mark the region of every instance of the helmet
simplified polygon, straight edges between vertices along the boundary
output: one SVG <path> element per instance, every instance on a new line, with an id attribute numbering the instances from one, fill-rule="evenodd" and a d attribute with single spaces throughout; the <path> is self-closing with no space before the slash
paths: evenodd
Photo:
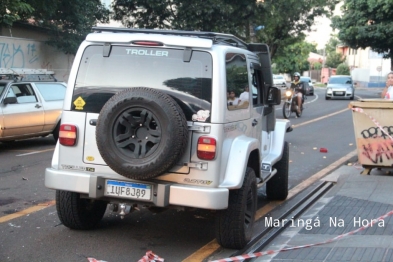
<path id="1" fill-rule="evenodd" d="M 296 76 L 300 78 L 300 74 L 297 72 L 295 72 L 293 76 L 296 77 Z"/>

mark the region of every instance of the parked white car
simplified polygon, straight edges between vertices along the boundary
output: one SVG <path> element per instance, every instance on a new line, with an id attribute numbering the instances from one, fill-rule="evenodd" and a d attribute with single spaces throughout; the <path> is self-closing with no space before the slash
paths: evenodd
<path id="1" fill-rule="evenodd" d="M 34 69 L 12 69 L 0 68 L 0 76 L 2 80 L 0 80 L 0 142 L 11 141 L 35 137 L 46 136 L 52 134 L 55 140 L 57 140 L 59 131 L 61 115 L 66 89 L 66 84 L 61 82 L 57 82 L 50 71 Z"/>
<path id="2" fill-rule="evenodd" d="M 282 88 L 286 88 L 287 87 L 286 82 L 286 80 L 284 76 L 280 75 L 273 75 L 273 82 L 274 86 Z"/>

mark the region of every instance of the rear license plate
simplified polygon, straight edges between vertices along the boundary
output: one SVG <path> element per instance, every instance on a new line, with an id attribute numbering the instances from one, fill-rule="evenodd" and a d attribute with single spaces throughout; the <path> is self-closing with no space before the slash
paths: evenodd
<path id="1" fill-rule="evenodd" d="M 106 180 L 105 191 L 105 195 L 108 196 L 113 196 L 129 198 L 133 199 L 137 199 L 150 200 L 151 198 L 151 190 L 152 186 L 151 185 L 135 183 L 131 182 L 127 182 L 111 180 Z"/>

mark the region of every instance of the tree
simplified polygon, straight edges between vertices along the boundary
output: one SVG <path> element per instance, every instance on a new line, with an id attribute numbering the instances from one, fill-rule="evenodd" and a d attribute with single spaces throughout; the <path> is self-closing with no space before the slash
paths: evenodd
<path id="1" fill-rule="evenodd" d="M 56 47 L 67 54 L 75 54 L 80 44 L 91 31 L 92 26 L 96 26 L 98 22 L 105 23 L 109 23 L 109 10 L 98 0 L 26 0 L 30 5 L 34 7 L 30 21 L 33 20 L 35 25 L 49 29 L 48 32 L 50 37 L 47 43 L 52 46 Z"/>
<path id="2" fill-rule="evenodd" d="M 331 35 L 331 36 L 325 47 L 325 53 L 327 54 L 331 53 L 336 52 L 336 47 L 341 43 L 339 39 L 338 40 L 337 35 Z"/>
<path id="3" fill-rule="evenodd" d="M 19 0 L 1 0 L 0 5 L 0 25 L 7 26 L 12 26 L 14 22 L 20 20 L 22 15 L 27 15 L 31 13 L 34 9 L 25 1 Z"/>
<path id="4" fill-rule="evenodd" d="M 384 58 L 391 58 L 391 70 L 393 70 L 393 19 L 393 4 L 392 0 L 345 0 L 342 9 L 343 14 L 341 17 L 337 16 L 333 17 L 332 22 L 332 27 L 340 30 L 338 34 L 338 38 L 352 48 L 356 49 L 369 47 L 376 52 L 380 53 L 384 53 Z"/>
<path id="5" fill-rule="evenodd" d="M 209 31 L 216 31 L 224 33 L 229 33 L 237 35 L 241 34 L 247 26 L 249 18 L 255 16 L 256 11 L 259 7 L 255 0 L 247 0 L 241 1 L 231 0 L 227 1 L 223 0 L 206 0 L 202 1 L 182 0 L 169 0 L 165 1 L 155 0 L 148 1 L 144 0 L 114 0 L 112 5 L 114 12 L 113 19 L 121 22 L 125 27 L 152 28 L 186 30 Z"/>
<path id="6" fill-rule="evenodd" d="M 344 63 L 341 64 L 337 66 L 336 74 L 339 75 L 350 75 L 350 70 L 349 66 Z"/>
<path id="7" fill-rule="evenodd" d="M 304 71 L 309 70 L 309 64 L 308 59 L 310 51 L 315 49 L 315 44 L 311 44 L 306 42 L 301 42 L 290 45 L 284 47 L 279 50 L 276 57 L 272 60 L 275 64 L 275 68 L 276 72 L 293 74 L 295 72 L 300 72 L 300 73 Z"/>
<path id="8" fill-rule="evenodd" d="M 319 16 L 331 16 L 336 4 L 341 1 L 335 0 L 310 0 L 306 1 L 290 0 L 264 0 L 263 9 L 254 19 L 253 23 L 265 26 L 264 30 L 257 31 L 257 39 L 269 45 L 272 59 L 274 57 L 280 48 L 299 42 L 304 41 L 305 37 L 305 31 L 309 31 L 314 23 L 314 19 Z"/>
<path id="9" fill-rule="evenodd" d="M 337 66 L 345 61 L 345 56 L 342 56 L 342 54 L 335 51 L 333 52 L 331 52 L 327 55 L 325 65 L 327 67 L 336 68 Z"/>
<path id="10" fill-rule="evenodd" d="M 325 14 L 329 15 L 331 11 L 339 0 L 310 0 L 306 1 L 290 0 L 267 0 L 260 2 L 253 0 L 206 0 L 202 1 L 186 0 L 169 0 L 165 1 L 153 0 L 114 0 L 113 5 L 114 14 L 113 19 L 120 21 L 127 27 L 154 28 L 206 31 L 213 31 L 233 34 L 249 42 L 253 33 L 253 28 L 258 25 L 264 25 L 264 29 L 257 31 L 254 38 L 269 45 L 272 58 L 276 54 L 279 48 L 301 41 L 305 38 L 304 31 L 309 30 L 313 23 L 315 17 Z"/>
<path id="11" fill-rule="evenodd" d="M 317 62 L 313 64 L 313 69 L 316 70 L 321 70 L 322 68 L 322 64 L 318 62 Z"/>

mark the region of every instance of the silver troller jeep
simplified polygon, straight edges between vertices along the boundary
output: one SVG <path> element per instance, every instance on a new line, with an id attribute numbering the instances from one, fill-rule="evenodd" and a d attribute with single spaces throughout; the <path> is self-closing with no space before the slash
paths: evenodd
<path id="1" fill-rule="evenodd" d="M 281 98 L 280 91 L 272 85 L 272 76 L 268 46 L 262 44 L 248 44 L 232 35 L 207 32 L 156 30 L 96 27 L 81 45 L 76 55 L 69 77 L 58 140 L 51 166 L 45 173 L 45 186 L 56 190 L 56 207 L 61 222 L 67 227 L 74 229 L 89 229 L 97 227 L 108 207 L 113 212 L 117 212 L 122 216 L 136 209 L 145 208 L 197 208 L 216 211 L 216 238 L 223 247 L 239 249 L 245 246 L 251 238 L 257 204 L 257 188 L 265 184 L 268 199 L 284 200 L 288 193 L 288 144 L 285 140 L 285 133 L 290 130 L 290 121 L 276 119 L 274 106 L 280 104 Z M 229 102 L 231 91 L 240 97 Z"/>

